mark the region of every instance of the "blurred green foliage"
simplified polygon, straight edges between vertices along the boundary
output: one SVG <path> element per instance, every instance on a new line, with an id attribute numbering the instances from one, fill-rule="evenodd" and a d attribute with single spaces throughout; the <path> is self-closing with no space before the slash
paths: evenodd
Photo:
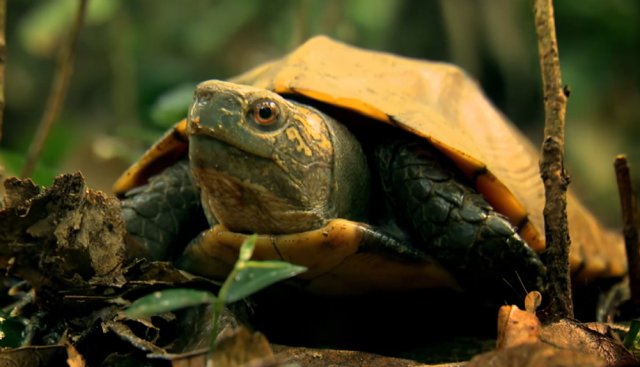
<path id="1" fill-rule="evenodd" d="M 110 192 L 110 184 L 169 126 L 183 115 L 194 85 L 206 79 L 224 79 L 286 53 L 312 35 L 323 33 L 358 46 L 419 58 L 448 61 L 460 65 L 480 82 L 490 99 L 538 145 L 542 138 L 543 108 L 535 32 L 528 1 L 410 0 L 90 0 L 86 22 L 79 41 L 75 69 L 62 116 L 53 129 L 34 177 L 39 184 L 50 184 L 54 175 L 81 169 L 90 187 Z M 572 177 L 572 186 L 604 222 L 618 226 L 620 214 L 612 164 L 615 154 L 628 153 L 636 178 L 640 171 L 634 164 L 640 161 L 640 133 L 639 72 L 640 3 L 626 0 L 556 1 L 556 17 L 563 81 L 572 87 L 567 116 L 567 167 Z M 25 0 L 8 2 L 5 134 L 0 147 L 0 161 L 12 175 L 19 172 L 48 95 L 58 49 L 72 21 L 78 0 Z"/>
<path id="2" fill-rule="evenodd" d="M 9 313 L 2 310 L 0 310 L 0 348 L 17 348 L 21 346 L 24 341 L 25 335 L 24 336 L 25 324 L 21 321 L 14 317 L 11 317 Z"/>
<path id="3" fill-rule="evenodd" d="M 178 86 L 161 95 L 151 108 L 151 119 L 160 127 L 166 129 L 185 117 L 185 112 L 193 99 L 193 93 L 198 83 L 187 83 Z"/>

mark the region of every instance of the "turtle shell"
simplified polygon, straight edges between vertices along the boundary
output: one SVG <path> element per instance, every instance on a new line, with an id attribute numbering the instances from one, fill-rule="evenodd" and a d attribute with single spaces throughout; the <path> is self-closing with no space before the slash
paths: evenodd
<path id="1" fill-rule="evenodd" d="M 530 141 L 502 114 L 490 102 L 475 82 L 458 67 L 445 63 L 410 59 L 386 53 L 361 49 L 331 39 L 325 36 L 318 36 L 311 39 L 281 59 L 264 64 L 228 81 L 274 91 L 282 95 L 298 95 L 362 114 L 372 123 L 382 122 L 404 130 L 423 138 L 451 158 L 494 208 L 505 216 L 517 227 L 522 238 L 538 253 L 545 248 L 543 213 L 545 193 L 539 170 L 539 152 Z M 579 282 L 604 277 L 617 277 L 626 274 L 625 252 L 621 235 L 603 228 L 570 190 L 567 194 L 567 210 L 571 238 L 570 265 L 574 280 Z M 113 190 L 119 194 L 144 183 L 151 176 L 175 161 L 187 149 L 186 119 L 177 124 L 116 182 Z"/>

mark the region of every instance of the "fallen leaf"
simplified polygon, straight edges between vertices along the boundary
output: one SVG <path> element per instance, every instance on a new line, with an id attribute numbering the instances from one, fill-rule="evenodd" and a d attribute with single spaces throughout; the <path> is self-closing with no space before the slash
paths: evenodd
<path id="1" fill-rule="evenodd" d="M 608 361 L 595 355 L 574 350 L 561 350 L 548 345 L 537 343 L 528 343 L 486 353 L 475 357 L 463 366 L 468 367 L 482 367 L 486 366 L 501 367 L 508 367 L 512 366 L 525 367 L 567 367 L 574 366 L 595 367 L 606 366 Z"/>
<path id="2" fill-rule="evenodd" d="M 410 360 L 397 358 L 387 357 L 365 352 L 324 349 L 317 349 L 298 347 L 291 347 L 279 345 L 273 345 L 273 350 L 276 355 L 289 363 L 295 363 L 305 367 L 353 366 L 364 367 L 424 367 L 429 366 L 424 364 Z M 455 363 L 440 366 L 461 366 L 462 364 Z"/>
<path id="3" fill-rule="evenodd" d="M 70 367 L 86 367 L 86 363 L 84 358 L 76 349 L 72 344 L 68 343 L 65 344 L 66 348 L 68 357 L 67 362 L 69 366 Z"/>
<path id="4" fill-rule="evenodd" d="M 245 327 L 239 327 L 234 329 L 227 327 L 220 332 L 216 341 L 212 357 L 209 361 L 211 365 L 207 364 L 207 360 L 210 356 L 208 346 L 200 349 L 180 354 L 148 355 L 149 358 L 163 359 L 171 361 L 173 366 L 202 366 L 225 367 L 281 367 L 282 357 L 274 356 L 271 346 L 266 338 L 263 334 L 258 332 L 252 333 Z"/>
<path id="5" fill-rule="evenodd" d="M 26 208 L 25 203 L 40 193 L 39 187 L 30 179 L 21 180 L 16 177 L 11 177 L 6 180 L 4 184 L 5 188 L 4 207 L 7 208 L 13 207 L 14 208 Z"/>
<path id="6" fill-rule="evenodd" d="M 235 329 L 227 328 L 222 331 L 216 340 L 214 348 L 212 360 L 213 366 L 226 367 L 238 367 L 261 360 L 268 362 L 272 366 L 277 366 L 279 364 L 266 337 L 260 332 L 251 333 L 247 328 L 241 327 Z"/>
<path id="7" fill-rule="evenodd" d="M 21 180 L 12 177 L 5 181 L 6 196 L 4 209 L 0 211 L 0 243 L 7 244 L 0 248 L 0 268 L 10 268 L 13 274 L 37 284 L 43 277 L 56 280 L 64 284 L 69 284 L 74 278 L 77 285 L 85 286 L 87 281 L 94 285 L 119 286 L 125 281 L 122 275 L 122 267 L 125 257 L 124 241 L 125 225 L 120 212 L 120 204 L 118 200 L 87 188 L 82 175 L 79 172 L 56 177 L 52 186 L 45 188 L 41 194 L 38 187 L 29 179 Z"/>
<path id="8" fill-rule="evenodd" d="M 581 350 L 598 356 L 604 359 L 611 364 L 618 364 L 622 363 L 635 362 L 633 355 L 619 342 L 614 339 L 588 327 L 588 326 L 577 321 L 569 319 L 564 319 L 557 323 L 554 323 L 544 327 L 541 331 L 540 336 L 540 340 L 544 343 L 557 348 Z"/>
<path id="9" fill-rule="evenodd" d="M 137 348 L 146 351 L 156 354 L 166 354 L 166 351 L 164 349 L 157 346 L 151 342 L 143 339 L 134 334 L 134 332 L 126 325 L 124 323 L 112 321 L 105 321 L 102 323 L 103 329 L 108 330 L 114 333 L 123 340 L 127 341 Z"/>
<path id="10" fill-rule="evenodd" d="M 176 355 L 209 349 L 210 340 L 213 323 L 213 305 L 204 304 L 199 306 L 177 311 L 175 312 L 176 316 L 176 327 L 177 333 L 176 340 L 169 352 Z M 241 327 L 245 327 L 251 332 L 253 332 L 248 319 L 250 311 L 246 303 L 240 301 L 225 307 L 218 321 L 218 330 L 223 330 L 227 329 L 234 330 Z"/>
<path id="11" fill-rule="evenodd" d="M 540 306 L 542 300 L 542 296 L 540 292 L 536 291 L 532 291 L 534 292 L 529 292 L 525 298 L 525 309 L 530 313 L 534 314 L 536 313 L 536 309 Z"/>
<path id="12" fill-rule="evenodd" d="M 539 340 L 540 327 L 540 322 L 535 314 L 525 311 L 520 310 L 516 305 L 510 306 L 503 306 L 499 309 L 498 318 L 498 335 L 496 345 L 496 349 L 502 349 L 509 348 L 528 343 L 537 343 Z"/>
<path id="13" fill-rule="evenodd" d="M 65 359 L 65 347 L 61 345 L 57 345 L 55 346 L 31 347 L 25 347 L 0 351 L 0 366 L 23 367 L 43 367 L 51 365 L 59 366 L 64 365 Z"/>

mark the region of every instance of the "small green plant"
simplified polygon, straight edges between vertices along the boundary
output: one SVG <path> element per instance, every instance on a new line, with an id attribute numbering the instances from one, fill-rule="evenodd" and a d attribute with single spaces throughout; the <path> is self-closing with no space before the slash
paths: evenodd
<path id="1" fill-rule="evenodd" d="M 633 319 L 631 323 L 629 330 L 625 336 L 623 343 L 625 347 L 631 351 L 637 359 L 640 355 L 640 319 Z"/>
<path id="2" fill-rule="evenodd" d="M 246 297 L 277 282 L 297 275 L 306 271 L 306 267 L 294 265 L 283 261 L 250 261 L 258 235 L 254 234 L 247 239 L 240 248 L 239 259 L 221 287 L 217 296 L 207 291 L 180 288 L 158 291 L 140 298 L 133 303 L 127 310 L 127 317 L 136 318 L 155 315 L 205 303 L 212 304 L 214 309 L 213 326 L 211 334 L 210 349 L 209 353 L 213 353 L 213 349 L 218 330 L 218 320 L 226 305 Z"/>

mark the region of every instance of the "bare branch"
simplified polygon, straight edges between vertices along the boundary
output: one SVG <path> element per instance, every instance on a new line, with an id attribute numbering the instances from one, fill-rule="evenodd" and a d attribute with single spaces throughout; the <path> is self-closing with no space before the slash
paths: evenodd
<path id="1" fill-rule="evenodd" d="M 59 116 L 66 96 L 69 83 L 73 70 L 73 65 L 78 37 L 81 29 L 86 11 L 88 0 L 80 0 L 73 27 L 65 42 L 58 61 L 51 90 L 44 113 L 37 130 L 36 135 L 30 146 L 26 162 L 22 173 L 22 177 L 28 177 L 32 174 L 48 135 L 53 125 Z"/>
<path id="2" fill-rule="evenodd" d="M 540 166 L 540 170 L 545 189 L 545 198 L 544 217 L 546 241 L 546 249 L 545 253 L 548 272 L 549 295 L 551 304 L 551 315 L 555 320 L 573 316 L 573 306 L 571 296 L 571 287 L 569 261 L 570 241 L 566 210 L 566 193 L 569 182 L 569 178 L 565 170 L 563 161 L 564 149 L 564 128 L 567 97 L 562 86 L 552 0 L 532 0 L 535 25 L 537 33 L 539 54 L 543 85 L 545 106 L 545 129 Z"/>
<path id="3" fill-rule="evenodd" d="M 5 32 L 6 26 L 6 16 L 7 0 L 0 0 L 0 142 L 2 139 L 3 124 L 3 120 L 5 105 L 5 93 L 4 89 L 5 79 L 5 66 L 7 57 L 6 40 Z"/>
<path id="4" fill-rule="evenodd" d="M 640 306 L 640 242 L 639 238 L 640 226 L 636 202 L 636 197 L 630 176 L 630 172 L 627 161 L 627 157 L 623 155 L 618 155 L 615 160 L 614 166 L 616 174 L 621 204 L 624 227 L 623 231 L 625 242 L 628 266 L 628 270 L 631 294 L 631 301 L 636 307 Z"/>
<path id="5" fill-rule="evenodd" d="M 5 79 L 5 66 L 7 57 L 5 29 L 6 31 L 6 16 L 7 0 L 0 0 L 0 144 L 2 140 L 4 110 L 5 108 L 5 93 L 4 89 Z M 4 167 L 0 165 L 0 180 L 1 182 L 4 172 Z M 0 209 L 4 206 L 0 199 Z"/>

